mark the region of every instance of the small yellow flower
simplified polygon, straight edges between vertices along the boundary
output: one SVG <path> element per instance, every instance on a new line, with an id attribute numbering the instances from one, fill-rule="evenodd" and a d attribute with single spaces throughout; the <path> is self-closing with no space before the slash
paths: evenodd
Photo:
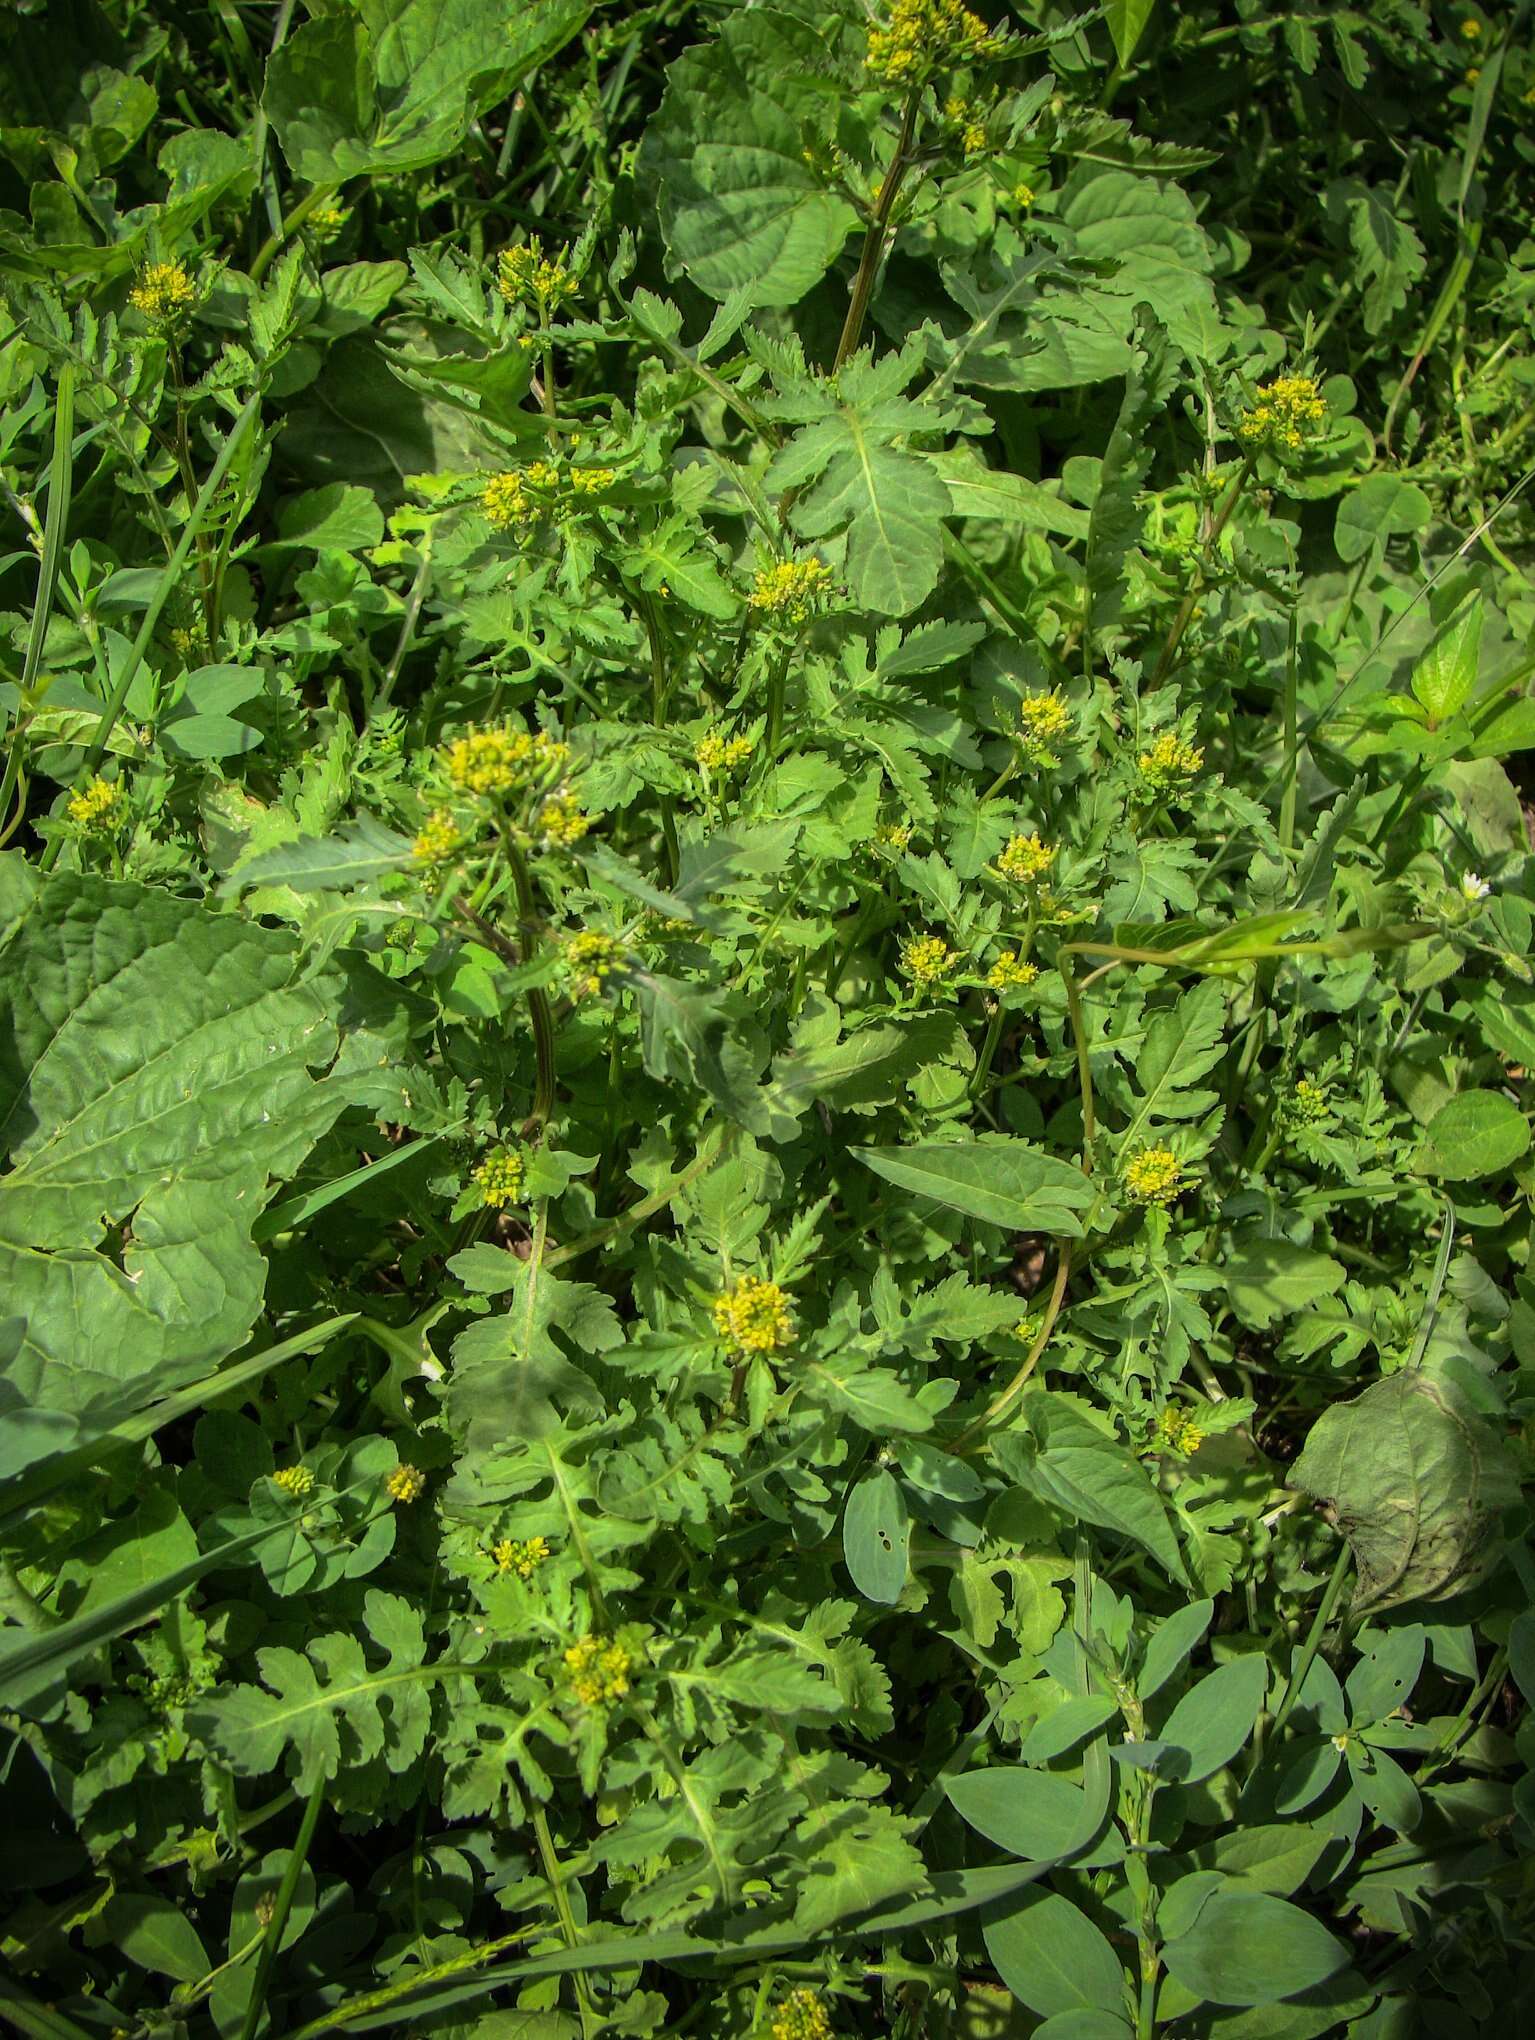
<path id="1" fill-rule="evenodd" d="M 570 795 L 560 794 L 546 800 L 538 812 L 538 827 L 547 843 L 559 847 L 569 847 L 586 835 L 590 828 L 590 817 Z"/>
<path id="2" fill-rule="evenodd" d="M 1036 197 L 1034 189 L 1026 182 L 1019 182 L 1012 190 L 1011 197 L 1013 204 L 1023 210 L 1028 210 L 1034 205 Z"/>
<path id="3" fill-rule="evenodd" d="M 595 495 L 611 487 L 616 479 L 615 470 L 609 467 L 571 468 L 566 478 L 570 489 L 577 494 Z"/>
<path id="4" fill-rule="evenodd" d="M 1032 763 L 1052 767 L 1060 763 L 1055 749 L 1068 738 L 1072 727 L 1072 718 L 1068 705 L 1057 689 L 1046 692 L 1029 692 L 1019 706 L 1020 742 L 1024 755 Z"/>
<path id="5" fill-rule="evenodd" d="M 992 966 L 988 976 L 988 983 L 994 990 L 1001 991 L 1026 988 L 1036 981 L 1038 974 L 1036 965 L 1020 958 L 1014 949 L 1006 949 Z"/>
<path id="6" fill-rule="evenodd" d="M 566 1650 L 564 1656 L 567 1677 L 576 1696 L 585 1706 L 594 1707 L 623 1697 L 629 1690 L 629 1675 L 632 1665 L 630 1653 L 621 1644 L 604 1642 L 599 1637 L 587 1636 Z"/>
<path id="7" fill-rule="evenodd" d="M 150 264 L 140 271 L 128 295 L 129 304 L 151 324 L 168 328 L 187 314 L 197 301 L 196 288 L 184 265 L 177 260 Z"/>
<path id="8" fill-rule="evenodd" d="M 120 785 L 96 776 L 82 789 L 70 797 L 66 805 L 67 819 L 84 830 L 106 834 L 118 824 L 124 791 Z"/>
<path id="9" fill-rule="evenodd" d="M 1055 846 L 1047 844 L 1036 833 L 1026 836 L 1014 835 L 997 859 L 997 870 L 1008 880 L 1021 884 L 1034 884 L 1047 874 L 1056 856 Z"/>
<path id="10" fill-rule="evenodd" d="M 1206 1435 L 1192 1413 L 1176 1405 L 1168 1404 L 1159 1414 L 1156 1426 L 1156 1441 L 1162 1449 L 1172 1451 L 1184 1456 L 1190 1456 L 1199 1449 Z"/>
<path id="11" fill-rule="evenodd" d="M 416 1502 L 425 1490 L 425 1476 L 417 1467 L 403 1462 L 393 1470 L 386 1480 L 385 1487 L 390 1498 L 399 1503 L 406 1505 Z"/>
<path id="12" fill-rule="evenodd" d="M 960 954 L 950 948 L 942 936 L 933 935 L 910 938 L 900 946 L 900 968 L 917 986 L 928 987 L 938 983 L 961 961 Z"/>
<path id="13" fill-rule="evenodd" d="M 1257 403 L 1243 412 L 1236 425 L 1239 436 L 1251 446 L 1276 446 L 1291 451 L 1299 450 L 1327 419 L 1327 407 L 1315 378 L 1302 375 L 1282 376 L 1257 390 Z"/>
<path id="14" fill-rule="evenodd" d="M 799 560 L 781 561 L 756 573 L 753 590 L 748 599 L 748 607 L 767 617 L 797 627 L 809 622 L 830 589 L 830 569 L 818 558 L 809 557 Z"/>
<path id="15" fill-rule="evenodd" d="M 340 233 L 351 216 L 350 209 L 330 203 L 319 207 L 310 215 L 307 223 L 309 231 L 322 243 L 332 240 Z"/>
<path id="16" fill-rule="evenodd" d="M 963 66 L 1003 53 L 1006 39 L 993 33 L 985 22 L 958 0 L 892 0 L 887 27 L 869 29 L 865 64 L 871 78 L 878 83 L 906 88 L 922 82 L 938 70 Z"/>
<path id="17" fill-rule="evenodd" d="M 579 286 L 574 274 L 565 266 L 563 255 L 552 260 L 545 255 L 541 240 L 535 235 L 525 244 L 504 249 L 499 256 L 497 288 L 507 303 L 530 302 L 545 316 L 577 294 Z"/>
<path id="18" fill-rule="evenodd" d="M 1317 1081 L 1302 1077 L 1296 1081 L 1287 1098 L 1281 1101 L 1281 1110 L 1284 1118 L 1294 1125 L 1317 1125 L 1330 1118 L 1330 1107 L 1326 1087 Z"/>
<path id="19" fill-rule="evenodd" d="M 523 473 L 514 469 L 493 475 L 482 490 L 481 503 L 486 517 L 494 528 L 501 531 L 517 531 L 533 525 L 545 514 L 547 506 L 530 497 Z"/>
<path id="20" fill-rule="evenodd" d="M 430 814 L 412 843 L 412 856 L 417 863 L 430 868 L 449 863 L 464 847 L 464 838 L 452 813 L 446 809 L 439 809 Z"/>
<path id="21" fill-rule="evenodd" d="M 579 1000 L 594 996 L 603 990 L 608 979 L 626 960 L 623 947 L 616 939 L 599 931 L 585 930 L 572 937 L 564 946 L 564 963 L 572 997 Z"/>
<path id="22" fill-rule="evenodd" d="M 308 1495 L 315 1487 L 315 1477 L 311 1469 L 301 1464 L 295 1464 L 275 1472 L 272 1477 L 275 1485 L 292 1499 L 300 1499 Z"/>
<path id="23" fill-rule="evenodd" d="M 1483 33 L 1483 24 L 1479 19 L 1473 16 L 1462 20 L 1459 27 L 1459 33 L 1464 40 L 1473 41 L 1480 39 Z"/>
<path id="24" fill-rule="evenodd" d="M 712 1313 L 717 1331 L 729 1346 L 741 1355 L 764 1354 L 776 1351 L 788 1344 L 793 1334 L 793 1322 L 786 1294 L 779 1284 L 746 1274 L 729 1290 L 722 1293 L 713 1304 Z"/>
<path id="25" fill-rule="evenodd" d="M 777 2009 L 769 2027 L 770 2040 L 832 2040 L 833 2026 L 821 1998 L 809 1988 L 802 1987 L 794 1989 Z"/>
<path id="26" fill-rule="evenodd" d="M 1145 792 L 1154 796 L 1177 797 L 1202 770 L 1204 757 L 1203 749 L 1190 744 L 1172 730 L 1163 733 L 1138 757 L 1137 764 Z"/>
<path id="27" fill-rule="evenodd" d="M 1132 1199 L 1145 1204 L 1166 1206 L 1171 1203 L 1185 1188 L 1183 1164 L 1172 1151 L 1164 1147 L 1147 1146 L 1141 1149 L 1127 1162 L 1122 1172 L 1122 1179 Z"/>
<path id="28" fill-rule="evenodd" d="M 518 1202 L 522 1196 L 526 1166 L 524 1157 L 515 1150 L 502 1146 L 492 1150 L 471 1173 L 470 1181 L 479 1194 L 479 1202 L 483 1207 L 504 1209 Z"/>
<path id="29" fill-rule="evenodd" d="M 1481 74 L 1481 68 L 1477 66 L 1469 66 L 1464 73 L 1464 82 L 1467 87 L 1474 87 L 1478 84 Z"/>
<path id="30" fill-rule="evenodd" d="M 522 793 L 537 785 L 549 785 L 569 762 L 569 747 L 541 732 L 533 733 L 509 725 L 473 732 L 448 744 L 440 758 L 450 783 L 460 792 L 484 796 Z"/>
<path id="31" fill-rule="evenodd" d="M 498 1569 L 504 1573 L 513 1573 L 525 1582 L 529 1581 L 550 1556 L 550 1549 L 544 1536 L 537 1535 L 524 1540 L 502 1539 L 494 1546 L 491 1554 Z"/>
<path id="32" fill-rule="evenodd" d="M 717 731 L 710 730 L 698 740 L 694 748 L 695 761 L 705 774 L 730 776 L 742 769 L 751 758 L 755 747 L 752 740 L 743 736 L 727 738 Z"/>
<path id="33" fill-rule="evenodd" d="M 871 846 L 875 854 L 893 862 L 907 851 L 911 841 L 913 829 L 909 823 L 885 822 L 877 826 Z"/>

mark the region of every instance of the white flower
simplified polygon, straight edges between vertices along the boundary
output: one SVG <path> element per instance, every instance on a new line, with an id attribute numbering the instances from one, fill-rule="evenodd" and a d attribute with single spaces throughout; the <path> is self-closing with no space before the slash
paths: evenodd
<path id="1" fill-rule="evenodd" d="M 1492 889 L 1490 883 L 1474 872 L 1466 872 L 1460 882 L 1460 888 L 1464 897 L 1469 901 L 1476 902 L 1487 898 Z"/>

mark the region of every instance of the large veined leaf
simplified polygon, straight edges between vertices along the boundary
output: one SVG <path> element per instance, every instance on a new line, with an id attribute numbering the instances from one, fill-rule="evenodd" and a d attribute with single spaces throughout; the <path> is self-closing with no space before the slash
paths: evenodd
<path id="1" fill-rule="evenodd" d="M 931 431 L 947 421 L 941 411 L 902 395 L 920 369 L 922 349 L 915 344 L 878 362 L 856 354 L 834 378 L 804 383 L 762 406 L 774 418 L 800 423 L 803 429 L 775 457 L 767 475 L 768 487 L 797 490 L 792 522 L 802 535 L 814 541 L 847 531 L 846 579 L 856 602 L 885 616 L 906 615 L 931 593 L 943 565 L 942 522 L 951 512 L 949 490 L 927 458 L 909 448 L 910 434 Z"/>
<path id="2" fill-rule="evenodd" d="M 352 6 L 306 23 L 273 55 L 268 68 L 264 107 L 290 166 L 298 176 L 315 185 L 426 167 L 459 145 L 472 119 L 579 31 L 591 10 L 585 0 L 353 0 Z"/>
<path id="3" fill-rule="evenodd" d="M 301 982 L 292 938 L 152 889 L 66 874 L 42 887 L 0 958 L 0 1258 L 7 1311 L 28 1321 L 8 1377 L 26 1404 L 77 1414 L 151 1375 L 161 1393 L 204 1371 L 241 1343 L 260 1307 L 266 1268 L 250 1237 L 271 1177 L 289 1176 L 344 1103 L 345 1091 L 315 1079 L 338 1050 L 334 986 Z"/>
<path id="4" fill-rule="evenodd" d="M 1286 1483 L 1324 1501 L 1353 1551 L 1357 1576 L 1352 1606 L 1357 1614 L 1415 1600 L 1433 1601 L 1472 1583 L 1490 1556 L 1502 1510 L 1517 1498 L 1518 1483 L 1510 1452 L 1496 1432 L 1448 1380 L 1414 1367 L 1377 1381 L 1350 1402 L 1334 1404 L 1317 1419 Z"/>
<path id="5" fill-rule="evenodd" d="M 805 124 L 824 121 L 835 102 L 825 87 L 829 53 L 812 26 L 767 8 L 728 15 L 716 39 L 685 54 L 671 70 L 665 100 L 647 132 L 642 163 L 657 184 L 661 225 L 673 260 L 695 286 L 718 300 L 748 286 L 757 305 L 793 305 L 826 274 L 858 219 L 851 206 L 805 160 Z"/>
<path id="6" fill-rule="evenodd" d="M 948 335 L 935 355 L 940 388 L 951 382 L 1022 391 L 1069 388 L 1130 373 L 1137 305 L 1147 304 L 1177 349 L 1201 355 L 1219 349 L 1220 319 L 1210 275 L 1214 254 L 1187 195 L 1173 185 L 1121 169 L 1085 164 L 1069 181 L 1060 200 L 1064 232 L 1049 251 L 1002 225 L 985 253 L 967 266 L 947 265 L 942 273 L 949 295 L 970 317 L 964 328 L 945 321 Z"/>

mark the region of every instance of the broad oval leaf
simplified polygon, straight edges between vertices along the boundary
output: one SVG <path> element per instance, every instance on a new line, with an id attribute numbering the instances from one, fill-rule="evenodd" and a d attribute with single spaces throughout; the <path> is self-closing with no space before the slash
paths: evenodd
<path id="1" fill-rule="evenodd" d="M 1077 1214 L 1092 1204 L 1092 1185 L 1082 1171 L 1020 1139 L 967 1143 L 922 1142 L 895 1148 L 852 1149 L 857 1159 L 887 1181 L 938 1204 L 1014 1232 L 1047 1232 L 1058 1236 L 1081 1237 L 1082 1228 Z"/>
<path id="2" fill-rule="evenodd" d="M 896 1603 L 907 1581 L 910 1517 L 900 1483 L 888 1470 L 879 1469 L 859 1480 L 849 1497 L 843 1517 L 843 1556 L 856 1588 L 869 1600 L 887 1605 Z"/>
<path id="3" fill-rule="evenodd" d="M 1288 1901 L 1263 1894 L 1233 1889 L 1229 1885 L 1208 1897 L 1188 1931 L 1165 1942 L 1162 1956 L 1170 1976 L 1201 1999 L 1218 2005 L 1247 2006 L 1270 2004 L 1298 1995 L 1337 1974 L 1348 1965 L 1348 1950 L 1313 1917 Z"/>

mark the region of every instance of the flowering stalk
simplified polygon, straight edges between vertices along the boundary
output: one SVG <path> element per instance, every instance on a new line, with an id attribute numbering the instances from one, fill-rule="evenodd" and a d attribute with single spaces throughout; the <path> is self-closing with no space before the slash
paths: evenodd
<path id="1" fill-rule="evenodd" d="M 245 431 L 258 412 L 262 394 L 258 387 L 246 401 L 224 441 L 208 477 L 189 514 L 173 554 L 146 609 L 138 633 L 120 671 L 113 695 L 104 709 L 82 770 L 86 780 L 97 773 L 112 733 L 164 607 L 178 583 L 198 535 L 205 524 Z M 63 840 L 56 834 L 44 848 L 40 863 L 44 872 L 53 868 Z"/>
<path id="2" fill-rule="evenodd" d="M 526 1002 L 535 1046 L 536 1072 L 533 1108 L 521 1131 L 524 1138 L 531 1138 L 551 1117 L 555 1101 L 556 1083 L 556 1053 L 553 1015 L 548 996 L 542 986 L 530 985 L 526 991 Z M 510 835 L 502 837 L 517 895 L 521 967 L 530 966 L 537 956 L 539 923 L 530 875 L 522 852 Z"/>
<path id="3" fill-rule="evenodd" d="M 1255 466 L 1255 454 L 1248 452 L 1206 534 L 1191 584 L 1180 605 L 1152 676 L 1151 686 L 1159 686 L 1169 670 L 1205 585 L 1205 570 Z"/>
<path id="4" fill-rule="evenodd" d="M 866 233 L 845 320 L 833 364 L 835 374 L 859 345 L 886 239 L 888 224 L 900 187 L 913 161 L 912 143 L 922 88 L 920 82 L 907 92 L 895 151 L 885 175 Z"/>
<path id="5" fill-rule="evenodd" d="M 23 801 L 18 801 L 15 821 L 7 820 L 20 778 L 25 726 L 32 705 L 31 698 L 41 666 L 65 538 L 72 490 L 72 452 L 77 369 L 68 363 L 59 370 L 54 423 L 54 439 L 47 512 L 35 598 L 21 676 L 20 693 L 0 793 L 0 846 L 5 842 L 25 811 Z"/>

